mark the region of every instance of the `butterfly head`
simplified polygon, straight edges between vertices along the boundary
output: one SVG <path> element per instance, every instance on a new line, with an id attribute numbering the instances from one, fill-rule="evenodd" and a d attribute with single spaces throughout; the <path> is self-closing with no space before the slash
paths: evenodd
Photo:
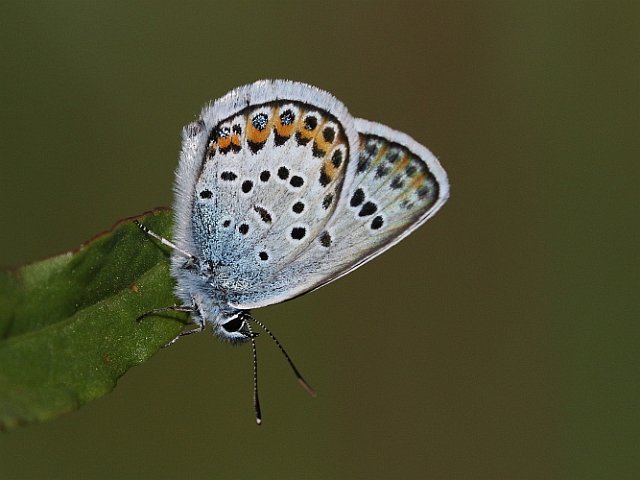
<path id="1" fill-rule="evenodd" d="M 250 328 L 249 322 L 252 318 L 248 310 L 235 310 L 234 311 L 226 312 L 220 315 L 215 321 L 213 331 L 216 336 L 223 340 L 233 344 L 242 343 L 248 341 L 257 336 Z"/>

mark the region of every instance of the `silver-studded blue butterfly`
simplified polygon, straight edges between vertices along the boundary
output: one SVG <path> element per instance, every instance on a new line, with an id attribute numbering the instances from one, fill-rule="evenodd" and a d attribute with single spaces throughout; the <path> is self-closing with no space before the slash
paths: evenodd
<path id="1" fill-rule="evenodd" d="M 330 94 L 309 85 L 283 80 L 267 80 L 240 87 L 204 107 L 199 119 L 184 128 L 182 149 L 175 184 L 175 226 L 173 244 L 140 227 L 173 248 L 171 270 L 177 284 L 176 294 L 184 304 L 167 309 L 187 311 L 198 328 L 183 333 L 202 331 L 207 323 L 212 325 L 215 336 L 230 342 L 251 341 L 256 360 L 255 335 L 250 321 L 266 330 L 282 350 L 302 384 L 312 392 L 271 332 L 249 314 L 251 309 L 279 303 L 318 288 L 354 270 L 403 239 L 438 211 L 448 198 L 449 186 L 446 173 L 431 152 L 408 136 L 383 125 L 350 116 L 344 105 Z M 261 423 L 257 391 L 257 364 L 254 360 L 254 398 L 257 423 Z"/>

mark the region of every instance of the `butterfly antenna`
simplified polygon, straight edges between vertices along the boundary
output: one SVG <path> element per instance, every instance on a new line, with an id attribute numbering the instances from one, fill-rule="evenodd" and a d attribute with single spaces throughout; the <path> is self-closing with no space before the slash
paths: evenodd
<path id="1" fill-rule="evenodd" d="M 248 323 L 246 324 L 250 334 L 250 339 L 252 347 L 253 357 L 253 393 L 254 409 L 257 426 L 262 424 L 262 418 L 260 405 L 258 391 L 258 371 L 257 352 L 255 339 L 258 335 L 254 335 Z"/>
<path id="2" fill-rule="evenodd" d="M 136 219 L 134 222 L 144 233 L 148 235 L 183 255 L 188 258 L 193 260 L 197 259 L 193 255 L 178 247 L 174 243 L 159 235 L 154 232 L 147 227 Z"/>
<path id="3" fill-rule="evenodd" d="M 275 343 L 278 347 L 288 362 L 300 384 L 312 397 L 316 397 L 316 392 L 307 382 L 303 377 L 296 367 L 284 348 L 272 332 L 261 322 L 255 318 L 251 317 L 251 319 L 265 331 Z"/>

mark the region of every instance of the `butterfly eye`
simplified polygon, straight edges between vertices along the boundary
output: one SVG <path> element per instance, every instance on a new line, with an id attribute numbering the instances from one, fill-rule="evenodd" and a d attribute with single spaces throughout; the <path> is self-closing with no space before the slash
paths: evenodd
<path id="1" fill-rule="evenodd" d="M 243 328 L 244 324 L 244 320 L 242 319 L 238 316 L 236 316 L 222 325 L 222 326 L 227 332 L 231 333 L 240 331 Z"/>

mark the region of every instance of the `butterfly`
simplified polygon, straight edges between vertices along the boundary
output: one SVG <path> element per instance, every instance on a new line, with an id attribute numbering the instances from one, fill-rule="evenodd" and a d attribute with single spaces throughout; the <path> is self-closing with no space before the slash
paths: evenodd
<path id="1" fill-rule="evenodd" d="M 285 80 L 266 80 L 239 87 L 204 107 L 199 118 L 184 128 L 182 146 L 175 182 L 175 223 L 172 243 L 138 224 L 143 230 L 172 248 L 171 271 L 176 283 L 175 293 L 183 304 L 147 312 L 144 316 L 166 310 L 188 311 L 197 328 L 182 332 L 181 336 L 203 330 L 208 323 L 218 338 L 232 343 L 251 342 L 254 356 L 254 404 L 257 423 L 262 423 L 257 386 L 257 357 L 252 323 L 264 329 L 280 348 L 303 386 L 313 392 L 274 335 L 249 312 L 253 309 L 282 302 L 324 286 L 357 268 L 402 240 L 437 212 L 449 197 L 449 185 L 446 173 L 432 153 L 409 136 L 381 124 L 351 116 L 344 105 L 331 94 L 309 85 Z"/>

